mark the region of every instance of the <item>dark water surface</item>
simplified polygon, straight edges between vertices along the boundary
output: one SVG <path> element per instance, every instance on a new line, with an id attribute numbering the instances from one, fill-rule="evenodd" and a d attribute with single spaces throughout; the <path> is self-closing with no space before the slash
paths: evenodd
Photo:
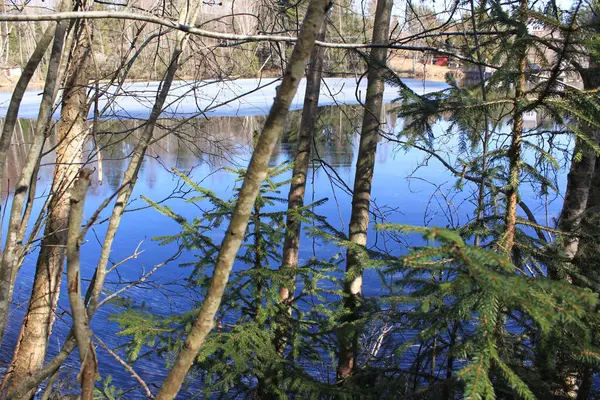
<path id="1" fill-rule="evenodd" d="M 253 134 L 261 129 L 264 119 L 261 115 L 239 116 L 232 110 L 231 115 L 189 120 L 183 125 L 181 119 L 163 119 L 155 133 L 156 138 L 171 133 L 152 144 L 145 159 L 127 212 L 124 216 L 112 249 L 111 260 L 116 263 L 130 256 L 138 249 L 141 253 L 112 272 L 107 279 L 107 288 L 112 291 L 139 277 L 177 252 L 177 244 L 160 246 L 151 238 L 179 233 L 181 227 L 167 217 L 148 207 L 140 195 L 166 204 L 180 214 L 191 219 L 199 212 L 198 208 L 180 198 L 185 185 L 170 169 L 175 168 L 189 174 L 194 180 L 224 199 L 230 199 L 238 177 L 223 167 L 245 167 L 248 163 Z M 471 219 L 474 207 L 468 199 L 476 188 L 467 184 L 461 192 L 451 190 L 456 180 L 438 161 L 431 159 L 420 169 L 425 157 L 424 153 L 414 150 L 407 151 L 394 143 L 382 139 L 378 148 L 372 192 L 377 212 L 390 222 L 414 225 L 459 226 Z M 349 220 L 351 198 L 345 186 L 352 188 L 361 111 L 359 107 L 322 107 L 314 152 L 326 163 L 312 162 L 306 200 L 326 198 L 330 199 L 315 211 L 328 218 L 330 224 L 346 231 Z M 135 130 L 143 121 L 133 119 L 126 121 L 105 121 L 99 127 L 99 141 L 103 156 L 103 184 L 99 184 L 96 174 L 86 201 L 84 220 L 119 187 L 128 157 L 136 142 Z M 171 283 L 182 283 L 191 271 L 178 265 L 193 260 L 193 254 L 184 253 L 175 261 L 159 269 L 151 278 L 152 282 L 127 291 L 127 295 L 148 307 L 157 314 L 166 315 L 186 310 L 194 299 Z M 15 304 L 0 355 L 0 362 L 9 363 L 16 340 L 34 276 L 36 252 L 28 256 L 19 274 L 15 291 Z M 112 348 L 116 348 L 127 339 L 117 336 L 118 326 L 107 318 L 115 309 L 108 305 L 97 311 L 91 324 L 93 332 Z M 106 224 L 101 224 L 89 233 L 82 248 L 82 277 L 89 280 L 97 262 Z M 8 161 L 8 182 L 3 183 L 4 188 L 14 183 L 24 159 L 31 121 L 23 119 Z M 293 158 L 295 133 L 299 119 L 299 112 L 294 112 L 271 161 L 275 165 Z M 125 388 L 136 385 L 128 373 L 99 347 L 100 373 L 104 376 L 111 375 L 114 383 Z M 524 186 L 521 193 L 529 198 L 539 222 L 557 215 L 561 204 L 560 198 L 546 204 L 535 188 Z M 59 313 L 49 347 L 49 358 L 60 350 L 70 323 L 65 311 L 70 309 L 67 296 L 61 296 Z M 141 359 L 134 364 L 137 373 L 149 383 L 159 384 L 163 380 L 165 368 L 162 361 Z M 326 259 L 340 249 L 333 246 L 312 246 L 312 239 L 303 237 L 300 256 L 303 261 L 314 255 Z M 41 205 L 49 188 L 52 177 L 52 154 L 50 150 L 39 176 L 37 208 Z M 376 296 L 384 292 L 378 276 L 367 271 L 363 292 L 367 296 Z M 399 133 L 403 123 L 395 117 L 392 106 L 388 106 L 386 114 L 387 131 Z M 446 158 L 452 160 L 461 155 L 458 140 L 445 139 Z M 414 86 L 425 86 L 427 90 L 439 90 L 444 84 L 415 81 Z M 439 134 L 448 127 L 448 123 L 440 120 L 434 133 Z M 216 240 L 222 236 L 224 228 L 212 232 Z M 377 236 L 371 233 L 368 245 L 376 244 Z M 406 250 L 396 244 L 392 250 L 400 254 Z M 78 366 L 78 358 L 71 356 L 69 365 Z M 10 205 L 10 197 L 3 196 L 3 212 L 6 204 Z M 563 187 L 565 177 L 563 172 L 558 179 Z M 283 188 L 282 197 L 287 197 L 287 188 Z M 102 215 L 109 216 L 110 207 Z"/>

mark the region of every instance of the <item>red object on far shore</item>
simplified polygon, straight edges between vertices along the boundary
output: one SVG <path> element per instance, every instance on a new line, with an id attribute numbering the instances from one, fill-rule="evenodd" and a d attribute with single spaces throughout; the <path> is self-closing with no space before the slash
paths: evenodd
<path id="1" fill-rule="evenodd" d="M 435 64 L 439 66 L 447 66 L 448 64 L 449 58 L 450 57 L 441 55 L 436 57 L 436 61 Z"/>

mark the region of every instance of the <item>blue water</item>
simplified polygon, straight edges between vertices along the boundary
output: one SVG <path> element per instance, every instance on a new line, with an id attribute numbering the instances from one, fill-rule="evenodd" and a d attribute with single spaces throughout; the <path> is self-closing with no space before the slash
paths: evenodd
<path id="1" fill-rule="evenodd" d="M 190 219 L 199 212 L 197 208 L 181 199 L 182 181 L 170 171 L 174 167 L 190 174 L 191 178 L 224 199 L 231 198 L 237 177 L 222 167 L 245 167 L 249 159 L 252 132 L 260 127 L 273 93 L 266 91 L 256 91 L 246 103 L 224 106 L 203 125 L 202 119 L 195 121 L 193 132 L 179 132 L 179 139 L 165 138 L 152 145 L 142 167 L 128 211 L 124 216 L 111 252 L 111 260 L 117 262 L 133 254 L 138 245 L 141 253 L 121 266 L 107 278 L 107 289 L 113 290 L 124 282 L 137 280 L 144 273 L 176 252 L 177 244 L 159 246 L 151 237 L 177 234 L 181 229 L 174 221 L 152 209 L 140 198 L 142 194 L 155 201 L 170 198 L 163 203 Z M 374 209 L 389 222 L 413 225 L 458 226 L 472 219 L 474 206 L 468 199 L 477 188 L 467 183 L 462 192 L 452 189 L 456 179 L 437 161 L 431 158 L 424 166 L 425 154 L 415 150 L 406 151 L 396 144 L 382 140 L 379 145 L 372 189 Z M 323 126 L 321 145 L 317 147 L 320 156 L 335 172 L 316 162 L 310 168 L 306 202 L 326 198 L 330 200 L 315 211 L 328 218 L 329 223 L 346 232 L 349 221 L 351 198 L 345 187 L 352 188 L 358 138 L 355 133 L 360 125 L 360 118 L 347 122 L 345 112 L 329 109 L 328 123 Z M 187 293 L 171 283 L 181 283 L 191 271 L 178 265 L 193 260 L 193 254 L 184 253 L 175 261 L 159 269 L 152 277 L 152 282 L 127 291 L 127 295 L 161 315 L 181 312 L 192 302 Z M 127 162 L 124 158 L 132 148 L 133 142 L 128 140 L 109 146 L 104 152 L 104 184 L 94 182 L 86 200 L 85 219 L 118 187 Z M 36 252 L 26 258 L 19 274 L 15 291 L 15 305 L 0 353 L 0 361 L 9 362 L 34 276 Z M 91 329 L 108 345 L 115 349 L 127 339 L 116 335 L 119 327 L 107 318 L 114 309 L 108 306 L 100 309 L 93 318 Z M 104 224 L 96 227 L 88 235 L 82 249 L 82 278 L 89 279 L 96 265 L 105 228 Z M 100 374 L 113 376 L 113 382 L 125 388 L 136 384 L 125 370 L 99 347 Z M 137 373 L 148 382 L 159 384 L 165 375 L 163 361 L 141 359 L 134 364 Z M 304 261 L 314 255 L 325 259 L 340 251 L 336 246 L 311 245 L 313 240 L 304 236 L 299 257 Z M 68 320 L 60 310 L 50 343 L 49 358 L 60 349 L 68 328 Z M 338 96 L 344 95 L 342 101 L 325 93 L 323 103 L 329 105 L 338 102 L 355 103 L 350 95 L 351 80 L 332 80 L 329 85 L 338 87 Z M 120 100 L 120 109 L 137 118 L 144 118 L 149 103 L 126 97 Z M 541 222 L 547 218 L 544 198 L 537 198 L 536 189 L 524 187 L 523 192 Z M 378 276 L 372 272 L 366 272 L 363 292 L 367 296 L 376 296 L 385 293 Z M 294 143 L 282 139 L 271 161 L 273 165 L 290 160 L 294 150 Z M 38 209 L 51 181 L 51 153 L 49 163 L 40 173 Z M 393 134 L 402 131 L 402 121 L 396 121 L 390 105 L 387 116 L 387 130 Z M 413 87 L 439 91 L 444 84 L 408 80 Z M 456 141 L 450 138 L 445 145 L 450 160 L 461 155 Z M 35 117 L 35 101 L 32 93 L 21 117 Z M 185 97 L 180 108 L 181 116 L 194 115 L 191 99 Z M 547 205 L 549 217 L 557 215 L 561 202 L 559 197 Z M 441 120 L 435 127 L 434 134 L 442 136 L 449 124 Z M 384 246 L 380 238 L 371 231 L 368 245 Z M 157 88 L 143 85 L 135 88 L 147 92 L 148 99 Z M 392 87 L 386 89 L 386 101 L 390 101 L 397 96 Z M 58 307 L 69 311 L 68 299 L 63 295 Z M 406 250 L 397 243 L 391 243 L 392 250 L 400 254 Z M 198 144 L 201 137 L 211 137 L 210 144 Z M 78 359 L 72 355 L 69 365 L 77 367 Z M 215 240 L 222 236 L 223 229 L 213 232 Z M 235 83 L 246 88 L 258 82 Z M 559 175 L 559 184 L 564 185 L 565 175 Z M 106 116 L 119 114 L 114 107 Z M 211 105 L 201 105 L 197 109 L 207 110 Z M 76 367 L 68 375 L 76 376 Z M 284 187 L 282 197 L 288 196 Z"/>

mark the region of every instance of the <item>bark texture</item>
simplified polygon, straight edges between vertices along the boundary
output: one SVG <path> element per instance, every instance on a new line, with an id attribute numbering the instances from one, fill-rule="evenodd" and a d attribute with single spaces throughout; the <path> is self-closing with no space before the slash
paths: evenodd
<path id="1" fill-rule="evenodd" d="M 85 197 L 90 184 L 91 170 L 83 169 L 80 173 L 72 188 L 70 199 L 71 205 L 68 226 L 67 253 L 67 267 L 68 293 L 72 314 L 74 335 L 76 339 L 81 363 L 79 377 L 81 384 L 81 400 L 92 400 L 97 372 L 97 361 L 94 347 L 91 341 L 91 332 L 84 302 L 81 296 L 80 259 L 81 231 Z"/>
<path id="2" fill-rule="evenodd" d="M 297 149 L 295 158 L 290 190 L 288 196 L 288 213 L 286 219 L 286 230 L 283 251 L 283 259 L 281 268 L 297 268 L 300 240 L 301 221 L 295 212 L 303 207 L 311 150 L 312 140 L 315 132 L 318 115 L 318 105 L 322 75 L 324 48 L 315 46 L 312 53 L 306 75 L 306 87 L 301 122 L 297 142 Z M 280 288 L 280 301 L 285 303 L 293 296 L 295 285 L 295 277 L 291 277 L 289 286 Z M 325 36 L 326 25 L 322 24 L 317 40 L 322 40 Z"/>
<path id="3" fill-rule="evenodd" d="M 561 246 L 572 268 L 577 268 L 577 274 L 573 274 L 568 271 L 552 270 L 550 276 L 554 279 L 566 280 L 578 286 L 600 291 L 599 257 L 600 253 L 600 236 L 598 230 L 600 219 L 600 157 L 587 145 L 578 140 L 573 153 L 580 151 L 582 156 L 579 162 L 572 161 L 567 183 L 565 199 L 558 223 L 559 230 L 571 234 L 563 238 Z M 555 385 L 558 389 L 554 391 L 555 396 L 573 399 L 588 399 L 592 390 L 594 371 L 589 365 L 576 365 L 568 354 L 563 354 L 559 348 L 556 354 L 557 374 L 559 378 Z M 600 87 L 600 67 L 591 59 L 588 68 L 580 71 L 585 90 L 591 90 Z M 600 133 L 596 127 L 585 124 L 580 129 L 591 139 L 598 143 L 600 139 Z"/>
<path id="4" fill-rule="evenodd" d="M 356 245 L 363 246 L 367 245 L 367 234 L 370 218 L 369 214 L 372 182 L 381 121 L 385 66 L 387 57 L 387 48 L 375 48 L 370 51 L 368 74 L 368 83 L 354 183 L 351 216 L 349 227 L 349 241 Z M 358 346 L 358 331 L 354 323 L 357 319 L 357 314 L 362 292 L 362 268 L 357 252 L 350 249 L 347 252 L 346 277 L 344 284 L 345 305 L 347 316 L 342 322 L 342 326 L 339 333 L 339 348 L 337 374 L 338 382 L 350 377 L 357 366 Z M 372 43 L 389 44 L 389 30 L 393 0 L 378 0 L 376 8 Z"/>
<path id="5" fill-rule="evenodd" d="M 562 247 L 568 261 L 572 261 L 578 251 L 582 221 L 589 206 L 588 200 L 594 203 L 596 195 L 592 180 L 596 167 L 598 156 L 590 146 L 578 139 L 573 151 L 574 155 L 572 160 L 568 177 L 565 198 L 558 222 L 558 229 L 571 235 L 563 237 Z M 600 68 L 591 61 L 589 67 L 580 72 L 584 86 L 584 90 L 591 90 L 600 87 Z M 600 136 L 596 129 L 588 124 L 584 124 L 581 130 L 592 140 L 597 144 L 600 140 Z M 574 158 L 579 157 L 579 162 Z"/>
<path id="6" fill-rule="evenodd" d="M 87 86 L 89 79 L 89 62 L 91 54 L 89 27 L 85 21 L 81 21 L 78 27 L 70 62 L 62 101 L 61 118 L 58 125 L 58 145 L 56 149 L 56 163 L 51 190 L 51 199 L 42 242 L 36 265 L 36 272 L 29 304 L 22 326 L 11 369 L 11 382 L 18 382 L 38 369 L 43 365 L 49 338 L 54 320 L 66 254 L 68 223 L 71 203 L 71 189 L 81 168 L 83 156 L 83 149 L 87 136 L 87 127 L 86 120 L 89 108 L 87 98 Z"/>
<path id="7" fill-rule="evenodd" d="M 212 279 L 196 320 L 173 366 L 155 399 L 173 399 L 178 393 L 187 374 L 207 336 L 214 326 L 214 318 L 219 307 L 234 261 L 243 239 L 254 204 L 262 183 L 266 177 L 270 158 L 281 132 L 292 101 L 304 72 L 305 67 L 314 46 L 315 41 L 329 5 L 328 0 L 311 0 L 299 34 L 298 39 L 273 105 L 270 111 L 253 154 L 234 210 L 216 262 Z"/>
<path id="8" fill-rule="evenodd" d="M 111 250 L 125 207 L 129 200 L 134 187 L 146 151 L 153 137 L 153 132 L 166 100 L 169 91 L 178 69 L 181 55 L 189 36 L 185 32 L 177 31 L 175 45 L 166 74 L 159 89 L 150 115 L 138 142 L 135 147 L 122 181 L 121 187 L 111 214 L 99 259 L 90 287 L 84 299 L 87 305 L 87 317 L 89 322 L 97 309 L 102 292 Z M 71 332 L 61 351 L 44 367 L 17 383 L 9 392 L 9 398 L 20 398 L 28 391 L 36 387 L 46 378 L 56 372 L 69 355 L 76 347 L 76 341 L 73 332 Z M 191 4 L 187 1 L 183 1 L 179 20 L 180 24 L 193 24 L 196 19 L 200 3 L 198 2 Z"/>
<path id="9" fill-rule="evenodd" d="M 578 138 L 573 153 L 573 157 L 568 176 L 565 197 L 558 222 L 558 229 L 568 234 L 563 238 L 561 247 L 567 258 L 565 261 L 571 261 L 577 253 L 579 242 L 579 236 L 582 220 L 585 213 L 590 192 L 590 187 L 596 161 L 596 156 L 595 151 L 588 145 Z M 555 276 L 552 278 L 559 278 Z"/>
<path id="10" fill-rule="evenodd" d="M 45 139 L 46 132 L 49 124 L 56 95 L 56 91 L 62 53 L 68 22 L 59 22 L 56 28 L 51 54 L 48 65 L 48 69 L 33 140 L 28 152 L 25 164 L 14 193 L 9 220 L 6 242 L 0 265 L 0 337 L 3 336 L 13 295 L 14 281 L 19 266 L 18 261 L 19 233 L 22 228 L 23 207 L 27 196 L 37 172 L 37 168 Z"/>
<path id="11" fill-rule="evenodd" d="M 311 152 L 311 148 L 318 117 L 318 105 L 322 76 L 324 48 L 315 46 L 313 50 L 306 74 L 306 87 L 301 122 L 297 140 L 297 147 L 288 199 L 288 212 L 286 218 L 286 229 L 282 254 L 282 261 L 281 270 L 290 272 L 288 284 L 279 289 L 279 300 L 288 311 L 290 302 L 294 296 L 296 277 L 294 270 L 298 267 L 301 230 L 301 221 L 297 213 L 304 205 L 304 199 Z M 284 349 L 287 332 L 286 323 L 282 320 L 282 329 L 278 332 L 275 345 L 280 354 Z M 326 29 L 325 21 L 321 26 L 317 40 L 324 40 Z"/>

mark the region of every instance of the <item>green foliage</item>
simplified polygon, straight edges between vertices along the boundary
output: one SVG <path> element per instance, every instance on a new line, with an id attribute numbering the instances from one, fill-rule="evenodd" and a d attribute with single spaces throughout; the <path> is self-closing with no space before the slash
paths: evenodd
<path id="1" fill-rule="evenodd" d="M 593 311 L 598 303 L 598 295 L 590 291 L 577 289 L 571 285 L 542 278 L 534 278 L 520 274 L 510 260 L 495 252 L 467 245 L 457 232 L 434 228 L 420 228 L 381 224 L 378 229 L 420 234 L 432 245 L 412 248 L 408 255 L 395 259 L 388 259 L 388 272 L 401 275 L 396 283 L 398 292 L 405 294 L 386 298 L 387 303 L 397 302 L 412 311 L 406 315 L 408 326 L 420 327 L 420 332 L 402 346 L 400 351 L 406 351 L 410 346 L 436 339 L 454 342 L 452 352 L 465 361 L 456 376 L 463 384 L 465 398 L 495 398 L 498 388 L 505 386 L 521 398 L 533 399 L 537 397 L 532 388 L 540 387 L 540 382 L 536 382 L 536 375 L 524 371 L 538 368 L 528 356 L 537 337 L 555 334 L 577 338 L 569 343 L 570 351 L 576 354 L 593 354 L 592 323 L 595 318 Z M 443 333 L 448 327 L 460 324 L 461 334 L 453 338 Z M 449 357 L 441 345 L 432 356 Z M 500 377 L 504 383 L 496 382 Z"/>
<path id="2" fill-rule="evenodd" d="M 124 398 L 124 391 L 117 387 L 112 384 L 112 377 L 113 376 L 109 375 L 105 378 L 100 379 L 100 385 L 96 385 L 94 392 L 94 398 L 99 399 L 116 400 Z"/>
<path id="3" fill-rule="evenodd" d="M 550 6 L 540 10 L 525 10 L 495 2 L 485 2 L 475 17 L 478 29 L 511 33 L 486 36 L 484 45 L 476 49 L 473 35 L 453 38 L 452 45 L 466 56 L 486 64 L 499 66 L 485 82 L 459 82 L 453 74 L 447 76 L 447 89 L 421 95 L 388 70 L 386 81 L 399 89 L 395 113 L 403 119 L 404 129 L 391 141 L 423 151 L 427 160 L 438 160 L 457 178 L 453 190 L 465 193 L 475 205 L 472 218 L 455 230 L 387 224 L 377 226 L 378 234 L 385 235 L 386 250 L 361 247 L 346 240 L 345 234 L 313 211 L 324 199 L 294 211 L 311 239 L 335 247 L 337 254 L 330 259 L 308 258 L 294 271 L 280 271 L 282 244 L 285 232 L 287 175 L 291 164 L 272 166 L 259 194 L 219 312 L 219 322 L 199 354 L 193 369 L 201 396 L 287 398 L 460 398 L 477 399 L 506 398 L 551 398 L 557 394 L 561 361 L 571 371 L 599 365 L 599 345 L 596 338 L 598 297 L 597 214 L 584 221 L 584 248 L 576 262 L 564 266 L 573 282 L 553 281 L 546 277 L 551 261 L 564 258 L 547 237 L 560 232 L 539 222 L 520 196 L 514 247 L 508 256 L 498 249 L 498 242 L 507 230 L 507 194 L 526 185 L 542 197 L 559 191 L 556 177 L 569 148 L 556 137 L 570 135 L 600 153 L 594 133 L 600 128 L 600 101 L 596 91 L 582 92 L 558 82 L 564 64 L 576 68 L 582 45 L 591 46 L 590 57 L 597 57 L 597 35 L 582 38 L 578 33 L 558 63 L 546 53 L 553 40 L 530 34 L 521 16 L 561 32 L 570 32 L 569 19 Z M 219 248 L 219 236 L 233 213 L 238 188 L 229 199 L 222 199 L 178 171 L 174 171 L 194 193 L 187 201 L 198 206 L 200 214 L 190 221 L 171 208 L 143 197 L 148 204 L 181 227 L 180 234 L 156 238 L 163 244 L 177 242 L 195 257 L 184 285 L 200 300 L 208 285 Z M 138 359 L 149 349 L 169 362 L 190 329 L 197 302 L 179 314 L 166 317 L 154 315 L 151 310 L 122 299 L 123 312 L 113 317 L 122 327 L 121 334 L 131 339 L 127 347 L 129 359 Z M 357 370 L 342 386 L 333 385 L 339 338 L 346 330 L 361 331 Z M 349 322 L 343 307 L 342 285 L 359 274 L 372 278 L 389 294 L 357 298 L 356 317 Z M 342 110 L 323 109 L 314 148 L 316 152 L 354 130 L 350 127 L 328 123 Z M 528 54 L 526 94 L 514 98 L 523 53 Z M 289 310 L 279 303 L 279 292 L 295 276 L 296 290 Z M 361 266 L 345 274 L 339 269 L 345 250 L 357 254 Z M 297 5 L 278 4 L 287 26 L 303 11 Z M 517 128 L 515 123 L 533 111 L 548 122 Z M 283 354 L 276 347 L 282 328 L 291 332 Z M 350 12 L 340 12 L 339 26 L 346 28 L 354 19 Z M 397 238 L 412 238 L 406 255 Z M 245 170 L 228 170 L 242 181 Z M 343 111 L 358 115 L 362 109 L 346 107 Z M 518 179 L 508 173 L 516 164 Z M 298 122 L 291 120 L 290 139 Z M 361 52 L 361 61 L 373 61 Z"/>
<path id="4" fill-rule="evenodd" d="M 287 210 L 287 200 L 280 193 L 290 182 L 282 176 L 290 172 L 292 165 L 285 163 L 271 168 L 256 200 L 246 234 L 220 308 L 218 327 L 209 337 L 198 356 L 195 368 L 202 382 L 202 393 L 207 396 L 216 393 L 230 393 L 229 397 L 268 394 L 277 398 L 287 398 L 287 393 L 296 393 L 308 398 L 319 398 L 324 393 L 330 392 L 342 395 L 344 391 L 324 383 L 308 372 L 332 363 L 335 346 L 332 336 L 337 310 L 326 305 L 340 298 L 340 292 L 331 282 L 338 270 L 339 256 L 328 260 L 308 259 L 293 271 L 279 271 Z M 160 205 L 145 197 L 145 201 L 158 211 L 181 226 L 181 232 L 173 236 L 154 238 L 164 245 L 176 241 L 196 256 L 194 262 L 183 265 L 192 267 L 187 284 L 188 289 L 203 294 L 210 280 L 211 269 L 220 247 L 213 242 L 216 229 L 226 226 L 234 208 L 237 188 L 231 200 L 222 200 L 215 193 L 200 186 L 180 171 L 174 171 L 194 192 L 186 201 L 197 205 L 203 212 L 191 221 L 184 218 L 168 206 Z M 120 334 L 129 338 L 127 349 L 129 359 L 136 360 L 145 349 L 167 358 L 179 349 L 197 311 L 192 309 L 187 312 L 166 317 L 155 315 L 146 307 L 124 302 L 126 309 L 112 317 L 122 328 Z M 293 211 L 301 221 L 319 231 L 331 229 L 323 218 L 312 211 L 323 203 L 323 199 Z M 279 301 L 279 289 L 289 285 L 292 272 L 296 275 L 297 290 L 288 314 Z M 277 333 L 281 324 L 291 328 L 292 333 L 285 354 L 279 354 L 275 346 Z M 229 169 L 241 181 L 246 171 Z M 318 235 L 313 232 L 316 241 Z"/>

